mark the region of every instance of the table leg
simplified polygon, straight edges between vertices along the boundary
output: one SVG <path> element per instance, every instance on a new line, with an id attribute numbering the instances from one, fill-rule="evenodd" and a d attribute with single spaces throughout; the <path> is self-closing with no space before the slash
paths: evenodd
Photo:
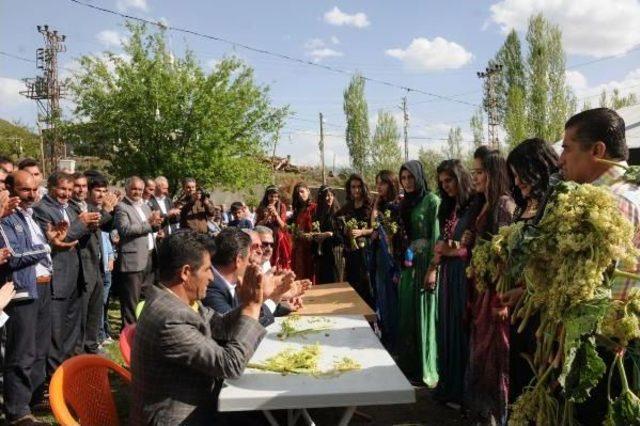
<path id="1" fill-rule="evenodd" d="M 306 409 L 301 409 L 302 415 L 307 422 L 309 426 L 315 426 L 315 423 L 311 417 Z"/>
<path id="2" fill-rule="evenodd" d="M 344 412 L 343 415 L 338 424 L 338 426 L 347 426 L 356 410 L 356 409 L 355 405 L 354 407 L 347 407 Z"/>
<path id="3" fill-rule="evenodd" d="M 287 411 L 287 425 L 290 426 L 295 426 L 299 418 L 302 413 L 302 411 L 297 409 L 290 409 L 288 410 Z"/>
<path id="4" fill-rule="evenodd" d="M 279 424 L 271 413 L 271 412 L 267 410 L 264 410 L 262 411 L 265 417 L 268 421 L 271 426 L 279 426 Z"/>

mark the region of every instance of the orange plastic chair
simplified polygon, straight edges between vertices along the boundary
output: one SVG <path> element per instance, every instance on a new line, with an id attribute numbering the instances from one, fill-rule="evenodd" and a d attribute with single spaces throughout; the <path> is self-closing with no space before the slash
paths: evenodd
<path id="1" fill-rule="evenodd" d="M 131 367 L 130 366 L 131 353 L 134 341 L 135 335 L 135 324 L 127 324 L 122 330 L 119 337 L 119 347 L 124 361 L 127 367 Z"/>
<path id="2" fill-rule="evenodd" d="M 65 361 L 55 372 L 51 380 L 49 388 L 49 398 L 52 411 L 58 423 L 63 426 L 115 426 L 120 424 L 109 378 L 109 371 L 114 372 L 124 380 L 127 384 L 131 385 L 131 373 L 127 370 L 110 360 L 101 356 L 84 354 L 73 357 Z"/>

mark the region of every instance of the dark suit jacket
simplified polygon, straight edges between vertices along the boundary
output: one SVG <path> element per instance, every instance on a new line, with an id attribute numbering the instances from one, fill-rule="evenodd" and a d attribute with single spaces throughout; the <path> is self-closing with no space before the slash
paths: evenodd
<path id="1" fill-rule="evenodd" d="M 165 229 L 170 226 L 171 232 L 175 232 L 178 228 L 179 220 L 179 216 L 169 218 L 166 214 L 162 213 L 158 200 L 154 197 L 149 198 L 148 204 L 152 211 L 159 211 L 164 220 L 162 226 Z M 173 208 L 173 204 L 169 196 L 165 196 L 163 203 L 167 212 Z"/>
<path id="2" fill-rule="evenodd" d="M 214 272 L 214 280 L 209 283 L 206 295 L 202 302 L 204 306 L 210 307 L 219 314 L 224 314 L 238 307 L 239 303 L 238 299 L 231 294 L 224 281 Z M 266 327 L 274 322 L 274 314 L 263 304 L 260 314 L 259 321 L 262 326 Z"/>
<path id="3" fill-rule="evenodd" d="M 253 318 L 241 315 L 240 310 L 235 310 L 223 316 L 200 304 L 197 313 L 164 287 L 152 287 L 147 290 L 147 301 L 137 324 L 131 362 L 133 399 L 131 409 L 131 425 L 176 425 L 181 424 L 196 425 L 215 424 L 214 418 L 218 392 L 223 379 L 239 377 L 267 331 Z"/>
<path id="4" fill-rule="evenodd" d="M 77 247 L 80 258 L 80 264 L 82 269 L 81 278 L 83 284 L 91 289 L 96 285 L 102 285 L 104 272 L 103 264 L 101 260 L 101 231 L 110 232 L 113 228 L 113 216 L 109 213 L 103 210 L 98 209 L 95 205 L 87 203 L 87 211 L 101 213 L 101 220 L 98 228 L 90 229 L 88 233 L 81 238 Z M 80 206 L 71 200 L 70 205 L 78 214 L 82 213 L 81 212 Z"/>
<path id="5" fill-rule="evenodd" d="M 63 250 L 52 247 L 52 253 L 53 269 L 51 285 L 52 295 L 55 298 L 69 298 L 78 285 L 80 263 L 77 246 L 75 247 Z M 61 205 L 47 194 L 33 207 L 33 217 L 46 235 L 47 225 L 50 224 L 54 225 L 64 220 Z M 89 231 L 88 227 L 84 223 L 78 219 L 76 211 L 69 204 L 65 210 L 70 222 L 68 232 L 65 241 L 69 242 L 82 239 Z"/>

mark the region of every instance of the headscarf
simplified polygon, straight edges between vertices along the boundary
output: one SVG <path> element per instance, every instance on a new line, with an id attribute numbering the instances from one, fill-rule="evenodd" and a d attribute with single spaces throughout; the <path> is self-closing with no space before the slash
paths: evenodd
<path id="1" fill-rule="evenodd" d="M 400 204 L 400 213 L 403 224 L 409 238 L 411 239 L 410 231 L 411 223 L 411 213 L 414 207 L 420 203 L 428 191 L 427 183 L 424 174 L 423 164 L 417 160 L 412 160 L 403 164 L 400 169 L 400 175 L 404 169 L 408 171 L 413 175 L 415 182 L 415 187 L 414 191 L 410 193 L 405 191 L 404 196 Z"/>

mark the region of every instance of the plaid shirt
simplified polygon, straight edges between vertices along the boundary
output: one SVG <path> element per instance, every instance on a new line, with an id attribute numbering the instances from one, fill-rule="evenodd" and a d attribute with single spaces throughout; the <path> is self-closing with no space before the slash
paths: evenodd
<path id="1" fill-rule="evenodd" d="M 640 249 L 640 189 L 637 185 L 628 182 L 623 179 L 624 169 L 620 167 L 612 166 L 605 173 L 591 183 L 596 186 L 608 187 L 617 200 L 620 212 L 633 224 L 635 231 L 633 242 L 636 247 Z M 615 279 L 612 289 L 612 296 L 616 299 L 622 299 L 626 297 L 630 289 L 639 285 L 636 281 L 624 279 Z M 628 165 L 626 160 L 618 163 L 626 167 Z"/>

